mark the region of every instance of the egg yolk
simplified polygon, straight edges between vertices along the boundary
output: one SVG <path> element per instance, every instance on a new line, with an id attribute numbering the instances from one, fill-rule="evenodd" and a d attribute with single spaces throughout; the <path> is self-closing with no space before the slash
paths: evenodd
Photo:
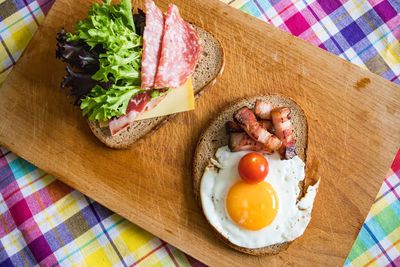
<path id="1" fill-rule="evenodd" d="M 264 181 L 257 184 L 249 184 L 241 180 L 230 188 L 226 198 L 226 205 L 227 211 L 231 219 L 245 229 L 254 231 L 259 230 L 271 224 L 276 216 L 278 209 L 278 200 L 276 192 L 270 184 Z"/>

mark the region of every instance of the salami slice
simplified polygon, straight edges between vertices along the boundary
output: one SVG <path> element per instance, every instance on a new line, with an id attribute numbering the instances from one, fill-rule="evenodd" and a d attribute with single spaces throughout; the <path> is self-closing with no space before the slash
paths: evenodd
<path id="1" fill-rule="evenodd" d="M 145 4 L 146 12 L 146 24 L 143 35 L 143 43 L 142 66 L 141 72 L 142 88 L 147 89 L 153 87 L 157 68 L 160 57 L 161 49 L 161 45 L 164 26 L 164 15 L 152 0 L 146 0 Z"/>
<path id="2" fill-rule="evenodd" d="M 180 17 L 177 6 L 170 4 L 165 18 L 165 22 L 161 48 L 161 55 L 158 66 L 154 84 L 155 88 L 163 88 L 170 87 L 175 88 L 184 84 L 193 73 L 197 62 L 201 56 L 203 48 L 202 47 L 201 40 L 196 31 L 186 22 Z"/>
<path id="3" fill-rule="evenodd" d="M 162 96 L 150 101 L 151 97 L 150 95 L 150 91 L 147 91 L 136 95 L 131 98 L 126 111 L 126 115 L 123 115 L 117 118 L 111 119 L 109 121 L 109 127 L 111 135 L 115 135 L 121 130 L 128 126 L 131 122 L 144 112 L 152 109 L 160 103 L 164 99 L 166 95 Z"/>

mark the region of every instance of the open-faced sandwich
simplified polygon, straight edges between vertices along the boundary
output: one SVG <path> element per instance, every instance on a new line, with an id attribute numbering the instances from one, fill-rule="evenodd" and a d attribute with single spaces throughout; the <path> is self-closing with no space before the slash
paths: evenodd
<path id="1" fill-rule="evenodd" d="M 70 89 L 68 96 L 76 97 L 73 104 L 79 105 L 93 133 L 106 145 L 113 148 L 126 148 L 142 137 L 156 130 L 175 113 L 193 109 L 195 95 L 200 95 L 201 91 L 214 83 L 216 78 L 223 71 L 223 53 L 219 42 L 209 33 L 196 26 L 189 24 L 181 18 L 177 6 L 170 4 L 165 14 L 150 0 L 145 1 L 145 12 L 139 9 L 133 11 L 130 0 L 123 0 L 118 4 L 111 5 L 111 0 L 103 0 L 102 4 L 93 4 L 88 12 L 88 17 L 77 22 L 73 33 L 62 31 L 58 34 L 56 56 L 70 65 L 61 86 Z"/>
<path id="2" fill-rule="evenodd" d="M 194 193 L 208 222 L 222 240 L 230 246 L 242 252 L 257 255 L 276 254 L 288 247 L 289 243 L 303 234 L 311 218 L 311 212 L 319 184 L 319 179 L 305 176 L 305 168 L 307 141 L 307 122 L 303 111 L 293 100 L 277 95 L 267 95 L 243 99 L 224 110 L 208 127 L 202 134 L 196 148 L 193 164 L 193 179 Z"/>

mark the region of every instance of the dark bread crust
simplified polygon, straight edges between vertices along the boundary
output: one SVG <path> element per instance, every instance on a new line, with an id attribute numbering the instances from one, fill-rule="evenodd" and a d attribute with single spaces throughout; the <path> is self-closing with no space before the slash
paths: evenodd
<path id="1" fill-rule="evenodd" d="M 87 122 L 93 134 L 103 143 L 109 148 L 118 149 L 127 149 L 131 147 L 140 143 L 145 137 L 149 137 L 166 123 L 173 118 L 177 114 L 172 114 L 166 116 L 148 119 L 140 121 L 135 121 L 132 123 L 118 134 L 114 136 L 112 136 L 108 127 L 99 127 L 98 121 L 91 121 L 86 118 L 86 122 Z"/>
<path id="2" fill-rule="evenodd" d="M 225 63 L 223 49 L 219 41 L 210 33 L 198 27 L 193 25 L 202 40 L 204 48 L 204 52 L 196 66 L 195 72 L 192 76 L 192 82 L 196 100 L 205 90 L 206 90 L 215 84 L 217 79 L 222 75 Z M 93 134 L 102 142 L 107 146 L 114 149 L 125 149 L 129 148 L 133 145 L 137 145 L 139 140 L 149 136 L 159 129 L 166 123 L 173 118 L 177 114 L 171 114 L 171 115 L 131 122 L 131 124 L 116 135 L 112 137 L 108 127 L 100 128 L 98 122 L 86 120 Z"/>
<path id="3" fill-rule="evenodd" d="M 254 249 L 244 248 L 231 243 L 228 239 L 221 235 L 209 222 L 206 217 L 202 208 L 200 192 L 200 185 L 203 173 L 207 166 L 212 166 L 209 159 L 214 157 L 216 150 L 220 147 L 228 144 L 228 136 L 225 130 L 225 123 L 232 119 L 233 113 L 241 107 L 248 106 L 252 110 L 257 99 L 261 99 L 269 102 L 278 107 L 290 107 L 291 111 L 291 120 L 293 131 L 293 136 L 296 142 L 296 154 L 306 163 L 306 157 L 308 134 L 308 127 L 306 118 L 302 109 L 292 100 L 286 97 L 279 95 L 261 95 L 259 96 L 249 97 L 241 99 L 227 107 L 215 118 L 209 123 L 207 128 L 202 133 L 197 144 L 192 164 L 193 188 L 195 198 L 199 205 L 207 222 L 222 241 L 231 247 L 241 252 L 253 255 L 273 255 L 287 249 L 291 242 L 287 242 Z M 301 192 L 300 196 L 304 194 L 304 181 L 299 184 Z"/>

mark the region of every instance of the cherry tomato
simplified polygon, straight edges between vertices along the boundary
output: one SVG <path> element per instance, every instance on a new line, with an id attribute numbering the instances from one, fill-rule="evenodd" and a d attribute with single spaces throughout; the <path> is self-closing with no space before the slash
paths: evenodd
<path id="1" fill-rule="evenodd" d="M 238 167 L 238 171 L 241 178 L 248 183 L 258 183 L 264 180 L 268 173 L 269 169 L 268 161 L 261 155 L 257 153 L 252 152 L 247 154 L 240 159 Z"/>

